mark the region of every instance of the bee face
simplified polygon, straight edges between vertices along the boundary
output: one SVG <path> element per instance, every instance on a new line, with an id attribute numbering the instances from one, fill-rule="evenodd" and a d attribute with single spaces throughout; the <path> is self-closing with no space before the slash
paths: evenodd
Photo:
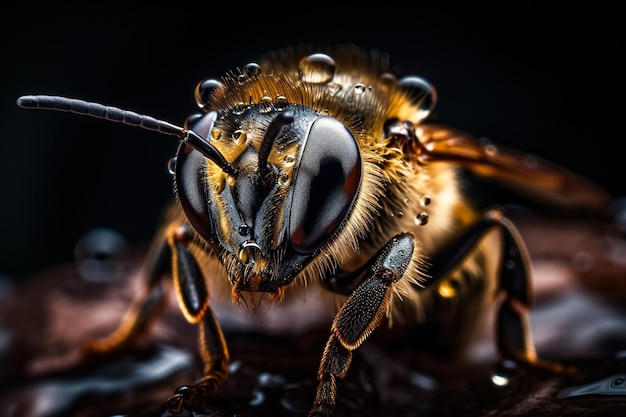
<path id="1" fill-rule="evenodd" d="M 286 285 L 325 248 L 335 263 L 338 256 L 331 246 L 339 234 L 345 234 L 343 241 L 355 242 L 355 237 L 364 230 L 363 224 L 351 225 L 350 220 L 356 206 L 359 213 L 373 210 L 361 200 L 371 200 L 374 196 L 363 191 L 362 178 L 372 186 L 382 174 L 372 167 L 378 158 L 376 146 L 385 139 L 382 121 L 424 111 L 412 101 L 399 98 L 400 93 L 411 99 L 410 93 L 418 90 L 416 80 L 405 80 L 400 84 L 385 71 L 381 61 L 372 67 L 372 59 L 357 49 L 337 50 L 337 60 L 326 54 L 295 52 L 271 55 L 219 80 L 209 79 L 198 83 L 195 96 L 202 113 L 189 117 L 186 127 L 209 139 L 238 172 L 231 176 L 189 147 L 181 146 L 177 158 L 176 188 L 183 207 L 194 228 L 219 254 L 228 271 L 229 280 L 238 290 L 274 292 Z"/>
<path id="2" fill-rule="evenodd" d="M 287 104 L 284 108 L 267 110 L 251 105 L 242 112 L 226 111 L 218 115 L 212 112 L 199 118 L 190 128 L 204 135 L 205 125 L 212 124 L 206 133 L 216 142 L 216 146 L 231 162 L 237 173 L 231 176 L 186 145 L 178 151 L 176 183 L 181 202 L 196 231 L 216 249 L 227 266 L 230 281 L 239 291 L 259 291 L 274 292 L 291 281 L 316 252 L 339 231 L 358 194 L 361 174 L 360 152 L 354 136 L 346 126 L 337 120 L 300 105 Z"/>

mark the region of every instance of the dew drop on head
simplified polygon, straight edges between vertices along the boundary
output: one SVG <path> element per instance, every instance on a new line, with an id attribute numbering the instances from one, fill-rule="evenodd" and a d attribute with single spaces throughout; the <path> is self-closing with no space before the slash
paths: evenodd
<path id="1" fill-rule="evenodd" d="M 427 224 L 429 220 L 429 216 L 428 213 L 424 212 L 419 212 L 415 217 L 415 223 L 418 225 L 422 226 Z"/>
<path id="2" fill-rule="evenodd" d="M 204 108 L 208 103 L 215 91 L 222 88 L 222 84 L 218 80 L 212 79 L 207 79 L 200 82 L 196 87 L 194 95 L 197 104 L 200 108 Z"/>
<path id="3" fill-rule="evenodd" d="M 261 73 L 261 68 L 259 64 L 255 63 L 249 63 L 244 66 L 243 70 L 243 74 L 245 78 L 250 79 L 255 79 L 259 77 Z"/>
<path id="4" fill-rule="evenodd" d="M 285 109 L 289 103 L 288 99 L 283 95 L 279 94 L 275 96 L 274 105 L 274 106 L 277 111 L 281 111 Z"/>
<path id="5" fill-rule="evenodd" d="M 315 84 L 326 83 L 332 80 L 334 76 L 336 68 L 335 61 L 328 55 L 321 53 L 316 53 L 303 58 L 300 62 L 298 72 L 301 81 Z"/>
<path id="6" fill-rule="evenodd" d="M 432 85 L 421 77 L 413 76 L 408 76 L 401 79 L 399 82 L 400 87 L 406 92 L 413 105 L 415 105 L 418 109 L 417 118 L 422 119 L 428 117 L 436 105 L 437 99 L 436 91 Z"/>

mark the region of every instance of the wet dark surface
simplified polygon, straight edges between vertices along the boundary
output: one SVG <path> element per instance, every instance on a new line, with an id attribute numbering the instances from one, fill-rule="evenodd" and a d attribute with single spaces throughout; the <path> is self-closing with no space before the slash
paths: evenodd
<path id="1" fill-rule="evenodd" d="M 481 416 L 622 416 L 626 407 L 626 245 L 612 224 L 602 222 L 519 216 L 515 219 L 531 251 L 535 281 L 536 305 L 530 319 L 539 356 L 575 365 L 578 369 L 572 374 L 559 374 L 533 369 L 519 369 L 512 364 L 496 365 L 489 330 L 485 328 L 485 337 L 477 342 L 471 361 L 460 363 L 439 359 L 403 343 L 385 344 L 382 332 L 357 349 L 347 377 L 338 385 L 338 404 L 335 416 Z M 95 264 L 71 264 L 46 271 L 18 289 L 1 287 L 0 328 L 0 416 L 126 416 L 133 417 L 172 416 L 162 406 L 178 386 L 191 383 L 201 376 L 202 365 L 196 350 L 196 329 L 185 322 L 174 301 L 152 333 L 131 351 L 101 360 L 82 360 L 76 350 L 87 337 L 107 334 L 120 321 L 138 285 L 137 274 L 142 248 L 132 248 L 109 259 L 94 259 Z M 327 326 L 312 327 L 298 335 L 264 331 L 259 327 L 237 325 L 224 314 L 226 336 L 231 350 L 231 374 L 201 414 L 181 413 L 185 416 L 305 416 L 311 406 L 316 384 L 315 376 L 328 330 Z M 100 272 L 95 279 L 85 279 L 80 273 L 95 268 Z"/>

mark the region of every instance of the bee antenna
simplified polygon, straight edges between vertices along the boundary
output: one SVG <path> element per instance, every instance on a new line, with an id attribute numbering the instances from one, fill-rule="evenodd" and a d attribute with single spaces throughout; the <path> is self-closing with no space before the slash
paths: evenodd
<path id="1" fill-rule="evenodd" d="M 115 122 L 120 122 L 127 125 L 140 127 L 147 130 L 157 131 L 164 134 L 178 137 L 210 159 L 228 174 L 235 175 L 236 170 L 210 142 L 194 132 L 159 119 L 111 106 L 106 106 L 98 103 L 58 96 L 34 95 L 28 95 L 17 98 L 17 105 L 22 108 L 52 110 L 63 111 L 102 119 Z"/>
<path id="2" fill-rule="evenodd" d="M 285 111 L 278 114 L 269 125 L 259 149 L 258 160 L 259 171 L 262 172 L 267 168 L 267 162 L 271 149 L 283 126 L 293 123 L 294 117 L 293 112 L 289 111 Z"/>

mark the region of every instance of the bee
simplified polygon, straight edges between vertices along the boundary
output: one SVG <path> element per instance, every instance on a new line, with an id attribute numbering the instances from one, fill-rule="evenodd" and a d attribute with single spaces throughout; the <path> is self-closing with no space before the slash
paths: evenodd
<path id="1" fill-rule="evenodd" d="M 604 191 L 555 164 L 495 145 L 432 120 L 437 98 L 436 90 L 423 77 L 395 75 L 385 54 L 345 45 L 318 49 L 306 46 L 272 52 L 219 78 L 199 81 L 194 96 L 200 111 L 188 118 L 182 127 L 155 118 L 114 107 L 57 96 L 21 96 L 17 103 L 20 107 L 61 110 L 128 124 L 174 136 L 179 140 L 176 156 L 171 160 L 175 196 L 150 249 L 143 270 L 144 291 L 139 294 L 118 329 L 106 338 L 87 341 L 84 354 L 104 354 L 122 349 L 146 332 L 165 304 L 164 277 L 172 276 L 178 303 L 185 318 L 198 326 L 204 373 L 200 381 L 178 388 L 166 402 L 170 413 L 200 408 L 227 377 L 230 358 L 227 341 L 211 306 L 213 297 L 225 297 L 252 310 L 264 301 L 277 308 L 304 288 L 319 290 L 335 314 L 317 373 L 318 385 L 309 416 L 330 416 L 336 406 L 338 383 L 348 374 L 353 353 L 380 326 L 411 326 L 428 320 L 435 322 L 441 344 L 458 353 L 468 346 L 484 311 L 497 302 L 496 343 L 499 356 L 524 364 L 560 371 L 563 366 L 536 357 L 526 315 L 532 303 L 530 258 L 516 227 L 499 207 L 480 209 L 474 206 L 461 178 L 463 170 L 501 182 L 522 193 L 570 208 L 607 209 L 610 199 Z"/>

